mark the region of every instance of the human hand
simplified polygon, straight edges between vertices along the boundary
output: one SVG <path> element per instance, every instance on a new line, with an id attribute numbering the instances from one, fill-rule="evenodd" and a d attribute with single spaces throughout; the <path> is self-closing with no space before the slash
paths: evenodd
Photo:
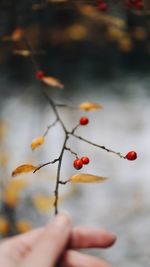
<path id="1" fill-rule="evenodd" d="M 92 267 L 90 266 L 99 267 L 110 267 L 107 263 L 102 260 L 92 256 L 83 254 L 76 251 L 74 249 L 87 248 L 106 248 L 112 245 L 116 240 L 115 236 L 108 232 L 107 231 L 89 228 L 72 228 L 70 220 L 67 215 L 61 214 L 55 217 L 53 221 L 44 227 L 39 228 L 31 231 L 25 234 L 22 234 L 5 240 L 1 242 L 0 247 L 0 266 L 3 267 L 55 267 L 59 265 L 61 267 Z"/>

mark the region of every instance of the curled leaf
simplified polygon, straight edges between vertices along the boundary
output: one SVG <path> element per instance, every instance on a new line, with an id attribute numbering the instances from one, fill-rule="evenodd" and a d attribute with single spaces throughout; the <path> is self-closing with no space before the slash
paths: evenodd
<path id="1" fill-rule="evenodd" d="M 88 102 L 84 102 L 80 104 L 79 107 L 81 109 L 87 111 L 91 111 L 95 110 L 102 109 L 102 105 L 95 103 Z"/>
<path id="2" fill-rule="evenodd" d="M 37 169 L 37 166 L 34 166 L 30 164 L 24 164 L 22 165 L 21 165 L 15 169 L 12 173 L 13 178 L 14 177 L 20 174 L 35 171 L 33 170 Z"/>
<path id="3" fill-rule="evenodd" d="M 44 145 L 45 140 L 44 136 L 40 136 L 32 140 L 31 147 L 32 151 L 33 150 L 42 145 L 43 143 Z"/>
<path id="4" fill-rule="evenodd" d="M 96 176 L 91 174 L 85 174 L 81 173 L 76 175 L 75 175 L 71 177 L 68 181 L 68 182 L 77 183 L 100 183 L 106 181 L 108 178 L 100 176 Z"/>
<path id="5" fill-rule="evenodd" d="M 53 77 L 49 76 L 44 76 L 42 79 L 42 80 L 46 85 L 58 88 L 63 89 L 64 87 L 64 85 L 57 79 Z"/>

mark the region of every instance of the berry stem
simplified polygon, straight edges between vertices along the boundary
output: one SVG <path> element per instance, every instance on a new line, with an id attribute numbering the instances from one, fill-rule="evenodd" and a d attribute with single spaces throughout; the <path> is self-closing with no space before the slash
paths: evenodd
<path id="1" fill-rule="evenodd" d="M 42 168 L 48 165 L 56 163 L 58 160 L 59 162 L 59 158 L 57 158 L 52 161 L 42 164 L 38 165 L 40 166 L 34 170 L 33 173 L 35 173 L 41 169 Z"/>
<path id="2" fill-rule="evenodd" d="M 73 135 L 76 130 L 80 125 L 79 123 L 72 129 L 71 133 L 72 133 Z"/>
<path id="3" fill-rule="evenodd" d="M 72 150 L 70 150 L 72 149 L 65 146 L 65 150 L 67 150 L 72 154 L 76 156 L 76 158 L 78 158 L 78 154 Z"/>

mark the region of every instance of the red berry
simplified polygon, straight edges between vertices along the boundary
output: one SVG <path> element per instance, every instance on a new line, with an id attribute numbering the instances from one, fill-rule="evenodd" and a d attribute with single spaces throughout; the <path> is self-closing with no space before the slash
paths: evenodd
<path id="1" fill-rule="evenodd" d="M 135 160 L 137 157 L 137 153 L 134 151 L 129 151 L 125 157 L 127 159 L 131 161 Z"/>
<path id="2" fill-rule="evenodd" d="M 81 159 L 77 159 L 75 160 L 74 160 L 73 164 L 74 168 L 78 170 L 82 168 L 83 166 L 82 160 Z"/>
<path id="3" fill-rule="evenodd" d="M 135 7 L 140 10 L 144 8 L 144 5 L 142 1 L 138 1 L 140 2 L 137 2 Z"/>
<path id="4" fill-rule="evenodd" d="M 36 72 L 36 77 L 38 80 L 42 80 L 42 79 L 44 76 L 44 72 L 40 70 Z"/>
<path id="5" fill-rule="evenodd" d="M 105 11 L 107 8 L 108 7 L 106 3 L 102 2 L 100 2 L 98 6 L 98 9 L 101 11 Z"/>
<path id="6" fill-rule="evenodd" d="M 89 163 L 90 161 L 88 157 L 82 157 L 81 160 L 84 165 L 85 163 L 85 165 Z"/>
<path id="7" fill-rule="evenodd" d="M 80 120 L 80 125 L 87 125 L 89 123 L 89 119 L 86 117 L 81 117 Z"/>

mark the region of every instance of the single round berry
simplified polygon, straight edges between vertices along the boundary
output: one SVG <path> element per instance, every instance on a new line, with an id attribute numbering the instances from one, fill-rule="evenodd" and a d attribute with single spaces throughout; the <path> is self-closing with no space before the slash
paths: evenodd
<path id="1" fill-rule="evenodd" d="M 87 125 L 89 123 L 89 119 L 86 117 L 81 117 L 80 120 L 80 125 Z"/>
<path id="2" fill-rule="evenodd" d="M 135 160 L 137 157 L 137 153 L 134 151 L 129 151 L 125 157 L 127 159 L 131 161 Z"/>
<path id="3" fill-rule="evenodd" d="M 138 1 L 135 6 L 136 8 L 140 10 L 144 8 L 144 5 L 142 1 Z"/>
<path id="4" fill-rule="evenodd" d="M 75 160 L 74 160 L 73 164 L 74 168 L 78 170 L 82 168 L 83 166 L 82 160 L 81 159 L 77 159 Z"/>
<path id="5" fill-rule="evenodd" d="M 85 156 L 86 157 L 82 157 L 81 160 L 84 165 L 88 164 L 90 162 L 89 158 Z"/>
<path id="6" fill-rule="evenodd" d="M 107 10 L 108 7 L 106 3 L 104 2 L 100 2 L 98 6 L 98 8 L 100 11 L 104 11 Z"/>
<path id="7" fill-rule="evenodd" d="M 36 77 L 38 80 L 42 80 L 42 79 L 44 76 L 44 72 L 40 70 L 36 72 Z"/>

